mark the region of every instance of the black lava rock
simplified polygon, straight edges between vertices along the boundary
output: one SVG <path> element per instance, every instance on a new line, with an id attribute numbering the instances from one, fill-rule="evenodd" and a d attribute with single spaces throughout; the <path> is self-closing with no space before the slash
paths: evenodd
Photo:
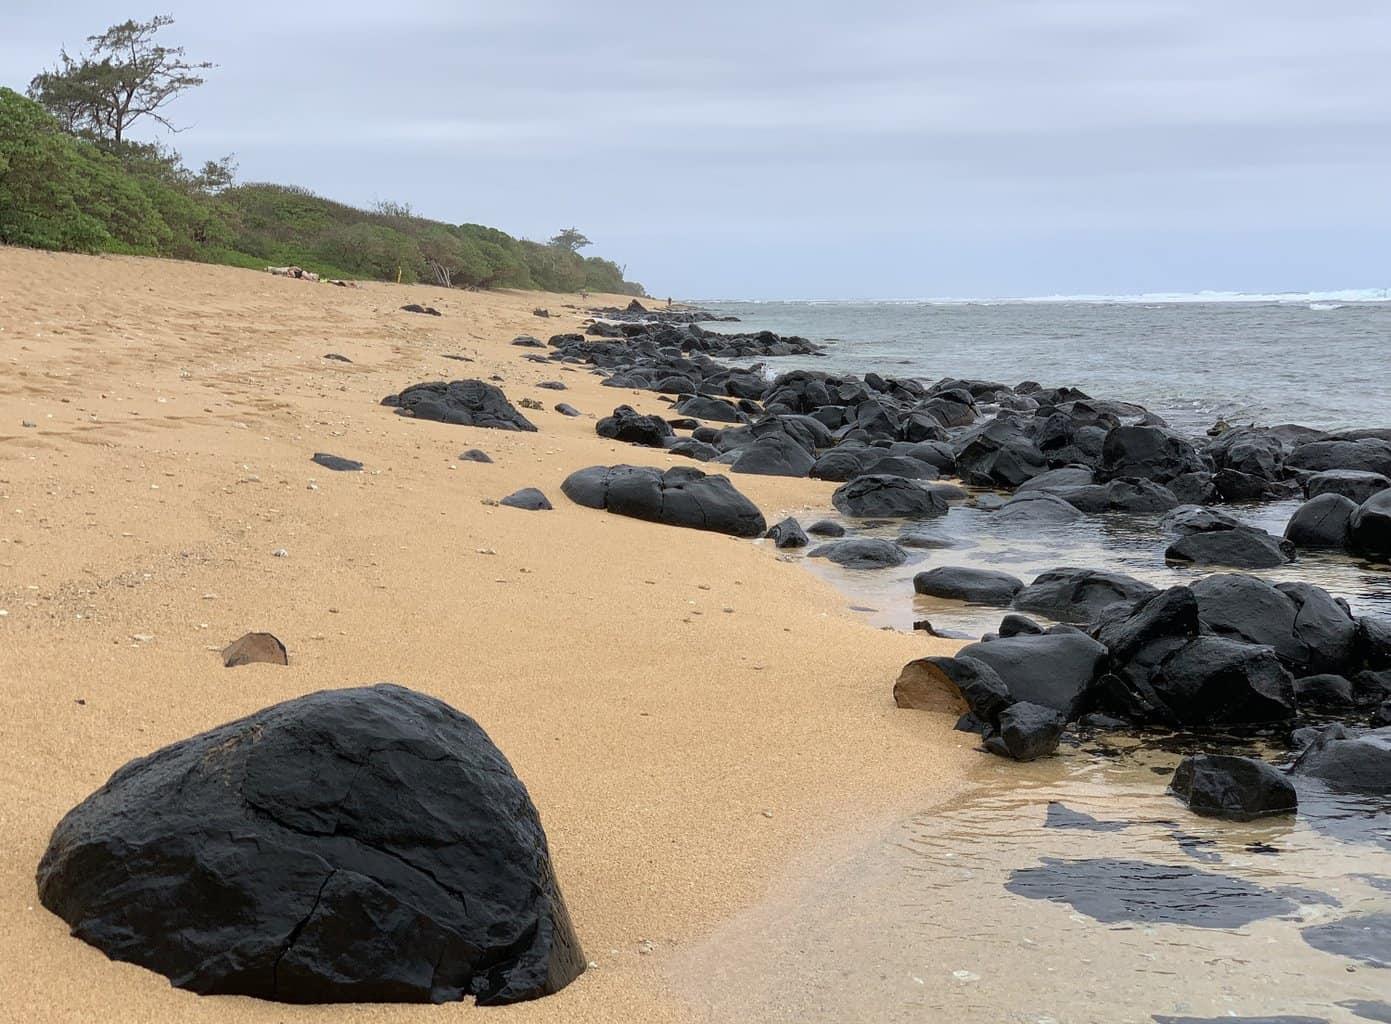
<path id="1" fill-rule="evenodd" d="M 997 727 L 984 733 L 983 745 L 987 751 L 1019 761 L 1029 761 L 1055 753 L 1065 724 L 1062 714 L 1052 708 L 1021 700 L 1000 711 Z"/>
<path id="2" fill-rule="evenodd" d="M 584 971 L 586 964 L 553 875 L 544 832 L 528 794 L 501 753 L 472 719 L 423 694 L 386 685 L 320 692 L 267 708 L 129 763 L 59 822 L 37 871 L 41 902 L 71 925 L 74 934 L 109 955 L 165 974 L 174 985 L 202 994 L 237 994 L 287 1002 L 444 1002 L 475 994 L 479 1003 L 509 1003 L 555 993 Z"/>
<path id="3" fill-rule="evenodd" d="M 1291 768 L 1292 774 L 1320 779 L 1331 789 L 1341 792 L 1357 792 L 1391 795 L 1391 727 L 1384 727 L 1355 736 L 1337 728 L 1324 730 L 1302 754 Z"/>
<path id="4" fill-rule="evenodd" d="M 599 436 L 648 447 L 665 448 L 675 433 L 661 417 L 639 414 L 631 406 L 623 405 L 616 408 L 612 415 L 599 420 L 596 425 L 596 432 Z"/>
<path id="5" fill-rule="evenodd" d="M 554 507 L 543 493 L 538 488 L 528 487 L 519 490 L 499 500 L 499 505 L 531 511 L 550 510 Z"/>
<path id="6" fill-rule="evenodd" d="M 1045 706 L 1061 713 L 1066 720 L 1074 720 L 1083 709 L 1090 689 L 1106 663 L 1107 649 L 1099 643 L 1080 632 L 1004 637 L 969 645 L 958 652 L 958 658 L 973 658 L 990 666 L 1005 684 L 1013 701 L 1025 701 Z"/>
<path id="7" fill-rule="evenodd" d="M 1116 604 L 1123 604 L 1130 607 L 1157 592 L 1153 586 L 1124 574 L 1099 570 L 1064 567 L 1044 572 L 1014 597 L 1014 607 L 1019 610 L 1047 616 L 1062 622 L 1087 623 L 1095 620 L 1102 611 Z"/>
<path id="8" fill-rule="evenodd" d="M 706 474 L 693 468 L 675 467 L 663 471 L 655 468 L 621 465 L 611 467 L 595 466 L 572 473 L 562 484 L 563 493 L 578 504 L 648 521 L 751 538 L 762 536 L 768 525 L 758 509 L 723 476 Z"/>
<path id="9" fill-rule="evenodd" d="M 1286 722 L 1292 718 L 1296 709 L 1293 679 L 1270 648 L 1214 636 L 1199 636 L 1161 659 L 1151 675 L 1148 684 L 1181 723 L 1192 726 L 1235 725 L 1257 725 Z"/>
<path id="10" fill-rule="evenodd" d="M 1319 494 L 1301 505 L 1293 514 L 1284 532 L 1284 538 L 1299 548 L 1310 548 L 1342 549 L 1347 546 L 1350 520 L 1358 507 L 1352 500 L 1340 494 L 1329 491 Z"/>
<path id="11" fill-rule="evenodd" d="M 486 453 L 478 449 L 471 449 L 461 453 L 458 457 L 460 461 L 468 461 L 480 463 L 493 463 L 492 458 Z"/>
<path id="12" fill-rule="evenodd" d="M 1350 517 L 1348 534 L 1350 549 L 1377 561 L 1391 561 L 1391 490 L 1383 490 L 1364 501 Z"/>
<path id="13" fill-rule="evenodd" d="M 1363 503 L 1374 494 L 1391 488 L 1391 478 L 1377 473 L 1354 470 L 1331 470 L 1312 474 L 1304 482 L 1306 496 L 1311 499 L 1324 494 L 1336 494 L 1346 497 L 1356 505 Z"/>
<path id="14" fill-rule="evenodd" d="M 412 303 L 400 307 L 402 311 L 433 316 L 437 317 L 442 315 L 439 310 L 429 306 L 424 306 L 420 304 Z"/>
<path id="15" fill-rule="evenodd" d="M 518 431 L 534 432 L 537 428 L 510 403 L 503 392 L 494 385 L 475 379 L 447 382 L 429 382 L 411 386 L 395 396 L 389 396 L 384 402 L 397 407 L 398 414 L 452 424 Z"/>
<path id="16" fill-rule="evenodd" d="M 1265 532 L 1247 528 L 1243 529 L 1208 531 L 1187 534 L 1168 547 L 1164 556 L 1167 562 L 1225 566 L 1237 568 L 1271 568 L 1294 561 L 1295 547 L 1290 541 L 1277 538 Z"/>
<path id="17" fill-rule="evenodd" d="M 364 464 L 358 461 L 320 452 L 312 455 L 312 461 L 317 464 L 332 471 L 347 472 L 363 471 Z"/>
<path id="18" fill-rule="evenodd" d="M 914 578 L 914 591 L 921 595 L 995 607 L 1007 607 L 1024 585 L 1021 580 L 1004 572 L 960 566 L 942 566 L 917 574 Z"/>
<path id="19" fill-rule="evenodd" d="M 764 537 L 774 540 L 775 546 L 779 549 L 797 548 L 806 547 L 809 543 L 809 538 L 795 518 L 789 517 L 776 524 L 767 531 Z"/>
<path id="20" fill-rule="evenodd" d="M 1233 820 L 1250 820 L 1263 816 L 1295 813 L 1298 798 L 1293 786 L 1283 773 L 1261 761 L 1240 756 L 1201 754 L 1184 758 L 1175 771 L 1169 789 L 1195 813 Z"/>
<path id="21" fill-rule="evenodd" d="M 807 528 L 808 534 L 827 537 L 841 537 L 845 535 L 846 531 L 842 525 L 830 520 L 819 520 Z"/>
<path id="22" fill-rule="evenodd" d="M 902 477 L 878 475 L 867 475 L 855 479 L 837 488 L 832 497 L 832 504 L 844 515 L 869 518 L 925 518 L 945 515 L 948 510 L 947 500 L 941 493 L 917 482 Z"/>
<path id="23" fill-rule="evenodd" d="M 818 547 L 809 552 L 809 557 L 823 557 L 846 568 L 857 569 L 875 569 L 895 567 L 907 562 L 907 553 L 895 543 L 879 538 L 855 538 L 846 540 L 838 540 Z"/>

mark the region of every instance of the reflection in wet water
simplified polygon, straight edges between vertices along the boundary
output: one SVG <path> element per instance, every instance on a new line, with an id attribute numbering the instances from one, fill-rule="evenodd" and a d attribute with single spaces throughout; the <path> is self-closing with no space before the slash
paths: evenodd
<path id="1" fill-rule="evenodd" d="M 1389 946 L 1382 929 L 1391 918 L 1391 894 L 1379 884 L 1387 874 L 1386 848 L 1366 820 L 1391 824 L 1385 812 L 1309 803 L 1317 813 L 1352 814 L 1353 820 L 1311 821 L 1301 800 L 1301 815 L 1239 824 L 1191 815 L 1163 790 L 1180 753 L 1137 742 L 1100 758 L 1094 748 L 1024 765 L 981 758 L 977 787 L 892 829 L 827 872 L 789 882 L 786 892 L 732 922 L 681 962 L 683 990 L 723 1020 L 759 1020 L 1069 1024 L 1146 1024 L 1156 1019 L 1309 1018 L 1340 1024 L 1359 1021 L 1352 1006 L 1372 1007 L 1387 997 L 1391 974 L 1364 958 L 1368 946 L 1347 943 L 1351 935 Z M 1207 863 L 1196 862 L 1185 850 L 1199 850 Z"/>
<path id="2" fill-rule="evenodd" d="M 912 533 L 911 561 L 901 567 L 878 570 L 849 570 L 818 560 L 804 560 L 804 565 L 848 594 L 857 605 L 875 608 L 872 623 L 908 630 L 915 620 L 927 618 L 937 630 L 955 630 L 977 637 L 997 627 L 1004 610 L 914 596 L 912 578 L 916 573 L 939 566 L 967 566 L 1005 571 L 1028 582 L 1043 571 L 1062 566 L 1106 569 L 1128 574 L 1162 588 L 1193 581 L 1224 568 L 1166 566 L 1162 553 L 1173 539 L 1160 531 L 1161 514 L 1129 515 L 1091 515 L 1070 523 L 1007 523 L 969 502 L 955 504 L 946 516 L 918 523 L 840 519 L 851 535 L 893 538 Z M 1341 554 L 1302 552 L 1297 562 L 1274 569 L 1249 572 L 1272 582 L 1306 581 L 1348 599 L 1354 613 L 1391 615 L 1391 570 Z M 1253 506 L 1223 506 L 1243 521 L 1280 536 L 1298 503 L 1287 501 Z M 805 522 L 828 517 L 827 508 L 790 510 Z"/>

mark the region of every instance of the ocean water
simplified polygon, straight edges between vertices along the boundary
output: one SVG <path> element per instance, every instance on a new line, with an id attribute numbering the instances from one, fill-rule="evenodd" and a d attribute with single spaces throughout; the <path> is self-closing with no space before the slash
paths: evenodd
<path id="1" fill-rule="evenodd" d="M 1135 401 L 1162 415 L 1177 429 L 1202 433 L 1220 416 L 1232 423 L 1298 423 L 1327 430 L 1391 424 L 1391 291 L 1263 295 L 1142 296 L 1120 299 L 1064 298 L 989 302 L 939 300 L 879 302 L 701 302 L 702 307 L 741 318 L 739 324 L 710 325 L 717 330 L 766 330 L 803 336 L 828 345 L 825 357 L 774 360 L 775 369 L 808 366 L 834 372 L 866 372 L 934 379 L 946 376 L 1076 386 L 1094 396 Z"/>

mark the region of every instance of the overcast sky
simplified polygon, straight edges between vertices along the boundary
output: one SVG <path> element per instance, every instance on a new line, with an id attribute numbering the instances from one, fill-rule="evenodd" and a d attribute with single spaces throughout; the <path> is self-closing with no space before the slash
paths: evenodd
<path id="1" fill-rule="evenodd" d="M 1388 0 L 855 0 L 708 0 L 704 4 L 415 0 L 243 0 L 221 3 L 162 1 L 177 21 L 164 38 L 220 65 L 172 114 L 187 129 L 173 141 L 191 164 L 234 151 L 244 179 L 294 183 L 357 205 L 392 198 L 440 220 L 481 222 L 538 239 L 573 223 L 656 294 L 692 297 L 931 297 L 1391 286 L 1391 4 Z M 0 83 L 20 89 L 58 50 L 127 17 L 156 13 L 105 0 L 0 0 Z"/>

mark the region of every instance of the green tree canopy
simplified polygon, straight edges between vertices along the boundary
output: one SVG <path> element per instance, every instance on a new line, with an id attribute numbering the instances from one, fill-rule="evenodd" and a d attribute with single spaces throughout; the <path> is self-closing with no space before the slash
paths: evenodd
<path id="1" fill-rule="evenodd" d="M 591 241 L 573 226 L 562 230 L 550 240 L 549 244 L 554 247 L 568 250 L 572 253 L 577 253 L 581 249 L 592 245 Z"/>

